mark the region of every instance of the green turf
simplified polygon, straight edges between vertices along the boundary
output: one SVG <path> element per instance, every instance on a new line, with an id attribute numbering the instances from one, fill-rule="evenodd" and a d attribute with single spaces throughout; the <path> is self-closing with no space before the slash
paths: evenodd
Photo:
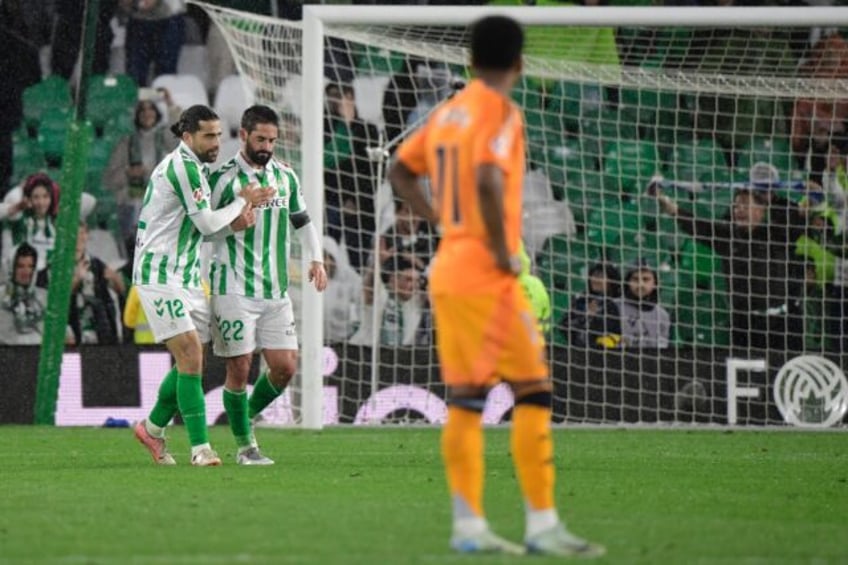
<path id="1" fill-rule="evenodd" d="M 181 465 L 174 468 L 155 467 L 127 429 L 60 429 L 36 427 L 0 427 L 0 563 L 137 564 L 247 563 L 384 564 L 423 563 L 553 563 L 552 559 L 454 556 L 447 549 L 449 511 L 438 450 L 438 429 L 331 429 L 318 433 L 260 429 L 262 445 L 279 463 L 271 468 L 241 468 L 232 463 L 233 448 L 226 428 L 212 429 L 212 440 L 226 460 L 224 467 L 196 469 L 187 465 L 187 446 L 183 428 L 172 430 L 172 447 Z M 610 430 L 557 430 L 558 504 L 573 531 L 608 545 L 609 555 L 597 563 L 687 564 L 692 563 L 848 563 L 848 433 L 830 433 Z M 491 524 L 501 534 L 518 539 L 523 531 L 523 514 L 508 453 L 508 430 L 487 430 L 488 476 L 485 499 Z"/>

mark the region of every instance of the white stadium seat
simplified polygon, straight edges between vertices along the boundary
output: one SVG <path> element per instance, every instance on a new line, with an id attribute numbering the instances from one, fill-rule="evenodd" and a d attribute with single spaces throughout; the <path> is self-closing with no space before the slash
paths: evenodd
<path id="1" fill-rule="evenodd" d="M 231 128 L 238 128 L 243 111 L 255 103 L 255 87 L 251 79 L 237 75 L 229 75 L 219 85 L 215 95 L 214 108 L 220 117 L 229 124 Z"/>
<path id="2" fill-rule="evenodd" d="M 205 45 L 183 45 L 180 51 L 177 67 L 177 74 L 182 75 L 187 74 L 197 76 L 201 81 L 206 89 L 209 90 L 209 66 L 207 53 L 207 49 Z"/>
<path id="3" fill-rule="evenodd" d="M 170 92 L 173 102 L 185 110 L 189 107 L 197 104 L 208 105 L 209 101 L 207 92 L 202 82 L 197 76 L 189 75 L 165 74 L 155 78 L 152 84 L 152 88 L 166 88 Z"/>

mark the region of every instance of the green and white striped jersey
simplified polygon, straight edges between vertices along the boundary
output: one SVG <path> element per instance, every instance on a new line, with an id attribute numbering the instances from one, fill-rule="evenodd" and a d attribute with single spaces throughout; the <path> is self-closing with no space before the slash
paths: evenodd
<path id="1" fill-rule="evenodd" d="M 212 189 L 211 202 L 214 210 L 230 204 L 243 187 L 252 183 L 276 188 L 277 196 L 254 211 L 256 218 L 255 225 L 214 242 L 213 254 L 210 269 L 210 284 L 213 295 L 233 294 L 249 297 L 269 299 L 284 298 L 288 285 L 288 265 L 290 242 L 290 217 L 306 211 L 305 204 L 298 178 L 293 169 L 272 158 L 262 170 L 256 170 L 247 163 L 240 152 L 210 177 Z"/>
<path id="2" fill-rule="evenodd" d="M 203 236 L 189 217 L 210 206 L 210 188 L 207 178 L 207 168 L 182 141 L 177 148 L 165 157 L 153 171 L 144 196 L 139 218 L 134 260 L 133 283 L 137 285 L 161 285 L 200 289 L 200 246 Z"/>

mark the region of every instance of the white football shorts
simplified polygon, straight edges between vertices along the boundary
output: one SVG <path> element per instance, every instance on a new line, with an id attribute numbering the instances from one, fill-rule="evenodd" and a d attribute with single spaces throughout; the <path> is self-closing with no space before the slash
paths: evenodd
<path id="1" fill-rule="evenodd" d="M 298 344 L 292 303 L 288 296 L 281 299 L 250 298 L 238 295 L 215 295 L 210 298 L 214 317 L 213 330 L 215 354 L 222 357 L 233 357 L 255 352 L 257 349 L 288 350 L 298 350 Z"/>
<path id="2" fill-rule="evenodd" d="M 192 289 L 159 285 L 146 285 L 137 287 L 138 295 L 155 340 L 160 343 L 182 333 L 194 330 L 198 333 L 201 343 L 208 343 L 211 338 L 210 326 L 211 310 L 207 297 L 202 289 Z"/>

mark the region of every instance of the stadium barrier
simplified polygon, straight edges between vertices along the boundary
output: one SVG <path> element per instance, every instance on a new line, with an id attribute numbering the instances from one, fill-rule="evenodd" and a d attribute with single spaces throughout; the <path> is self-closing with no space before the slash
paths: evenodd
<path id="1" fill-rule="evenodd" d="M 750 359 L 731 351 L 719 348 L 635 353 L 555 349 L 554 377 L 557 401 L 554 407 L 555 422 L 620 423 L 701 423 L 746 425 L 785 424 L 773 398 L 773 380 L 789 358 L 776 354 Z M 324 350 L 324 424 L 373 424 L 389 422 L 441 422 L 445 416 L 444 387 L 427 383 L 439 382 L 431 350 L 385 349 L 380 351 L 380 388 L 375 394 L 370 385 L 371 349 L 340 344 Z M 127 346 L 88 347 L 64 353 L 56 419 L 57 426 L 103 425 L 108 418 L 131 421 L 143 418 L 155 401 L 158 384 L 171 365 L 170 355 L 162 348 Z M 1 347 L 0 358 L 4 394 L 0 396 L 0 423 L 32 424 L 39 350 L 35 347 Z M 220 390 L 224 381 L 224 361 L 211 355 L 204 381 L 209 423 L 223 422 L 224 413 Z M 291 425 L 297 421 L 297 387 L 292 388 L 263 414 L 267 425 Z M 509 419 L 512 400 L 509 390 L 504 385 L 492 391 L 484 421 L 494 424 Z M 255 381 L 257 366 L 255 362 L 250 382 Z M 728 403 L 728 375 L 732 401 Z"/>

